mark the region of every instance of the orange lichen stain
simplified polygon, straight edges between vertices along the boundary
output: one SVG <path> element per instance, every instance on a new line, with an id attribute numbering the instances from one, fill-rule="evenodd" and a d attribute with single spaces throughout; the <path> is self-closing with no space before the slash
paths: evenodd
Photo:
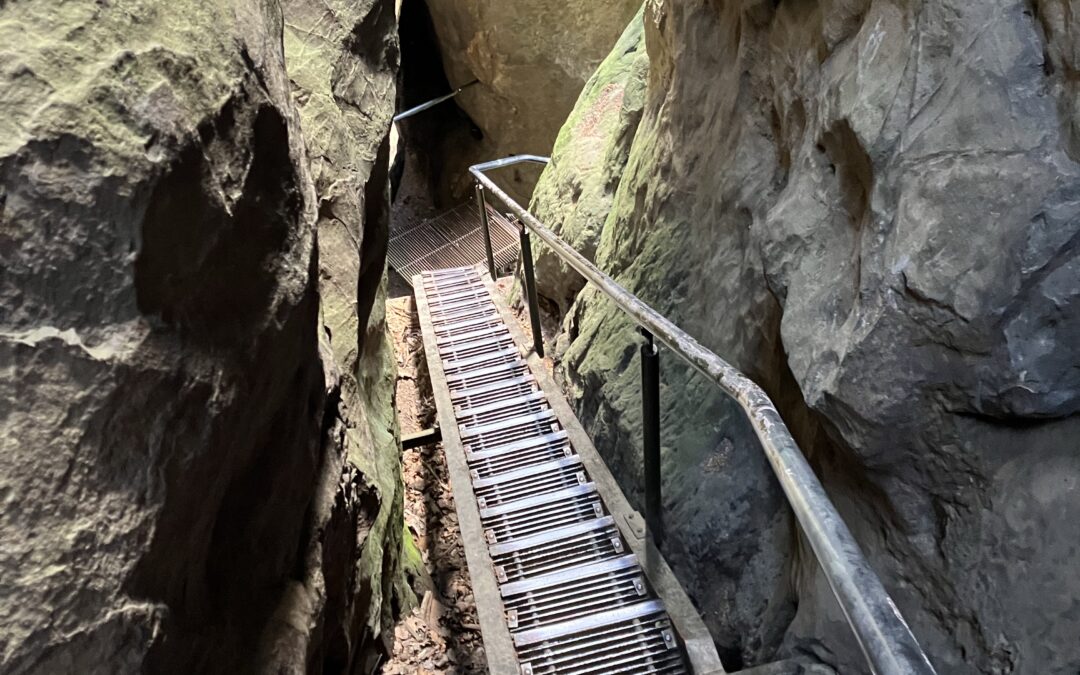
<path id="1" fill-rule="evenodd" d="M 594 162 L 604 150 L 605 139 L 602 133 L 603 121 L 611 114 L 616 114 L 622 105 L 625 89 L 624 85 L 620 83 L 610 83 L 603 88 L 593 105 L 588 109 L 578 122 L 574 131 L 575 142 L 579 150 L 578 155 L 586 164 Z"/>

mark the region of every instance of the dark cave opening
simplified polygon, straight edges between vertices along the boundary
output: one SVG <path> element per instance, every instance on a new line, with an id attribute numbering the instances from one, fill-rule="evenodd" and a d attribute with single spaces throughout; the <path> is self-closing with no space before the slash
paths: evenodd
<path id="1" fill-rule="evenodd" d="M 483 140 L 483 132 L 457 103 L 452 99 L 394 124 L 396 135 L 391 177 L 395 206 L 424 206 L 437 210 L 453 205 L 461 199 L 450 193 L 449 186 L 451 182 L 444 172 L 455 163 L 444 161 L 452 153 L 465 154 L 464 148 Z M 403 0 L 399 28 L 402 55 L 398 92 L 398 113 L 449 93 L 469 82 L 450 82 L 446 74 L 432 17 L 424 0 Z"/>
<path id="2" fill-rule="evenodd" d="M 429 218 L 467 200 L 470 193 L 454 189 L 458 172 L 464 173 L 466 167 L 459 159 L 472 155 L 484 136 L 482 130 L 457 103 L 454 98 L 394 123 L 391 135 L 391 237 L 421 219 Z M 401 47 L 401 64 L 398 78 L 397 114 L 449 93 L 469 82 L 451 82 L 446 73 L 433 20 L 425 0 L 403 0 L 399 22 L 399 36 Z M 408 282 L 391 267 L 389 271 L 390 298 L 412 294 Z"/>

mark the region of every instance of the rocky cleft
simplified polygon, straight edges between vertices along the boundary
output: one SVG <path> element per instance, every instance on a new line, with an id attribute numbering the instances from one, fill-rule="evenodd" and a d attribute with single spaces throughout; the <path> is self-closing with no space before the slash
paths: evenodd
<path id="1" fill-rule="evenodd" d="M 567 3 L 556 0 L 536 0 L 526 3 L 509 3 L 496 0 L 427 0 L 447 77 L 453 88 L 477 79 L 479 83 L 463 92 L 455 101 L 476 126 L 482 140 L 441 150 L 439 159 L 445 183 L 440 189 L 455 200 L 471 194 L 471 182 L 465 169 L 471 164 L 514 154 L 548 154 L 557 134 L 587 80 L 607 54 L 641 4 L 640 0 L 620 0 L 602 3 Z M 505 174 L 513 194 L 527 201 L 536 180 L 536 171 L 525 167 Z"/>

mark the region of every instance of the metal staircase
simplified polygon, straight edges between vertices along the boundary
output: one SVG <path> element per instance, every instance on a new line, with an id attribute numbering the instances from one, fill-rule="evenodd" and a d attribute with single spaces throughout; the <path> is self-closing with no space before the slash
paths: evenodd
<path id="1" fill-rule="evenodd" d="M 422 273 L 413 279 L 427 357 L 458 511 L 491 673 L 547 674 L 724 672 L 706 629 L 659 554 L 646 541 L 641 517 L 631 508 L 535 354 L 529 360 L 519 328 L 486 279 L 471 267 Z"/>
<path id="2" fill-rule="evenodd" d="M 517 260 L 517 233 L 510 221 L 486 204 L 482 218 L 475 204 L 467 202 L 429 218 L 406 218 L 395 219 L 388 244 L 387 257 L 389 266 L 399 273 L 406 282 L 411 282 L 413 276 L 424 270 L 450 268 L 477 264 L 484 261 L 488 243 L 497 269 L 507 269 Z M 485 228 L 482 235 L 481 224 Z"/>

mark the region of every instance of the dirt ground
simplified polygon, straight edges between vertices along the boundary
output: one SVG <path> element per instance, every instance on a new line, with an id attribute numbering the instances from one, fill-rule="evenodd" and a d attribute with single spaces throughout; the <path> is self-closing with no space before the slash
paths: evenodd
<path id="1" fill-rule="evenodd" d="M 415 541 L 429 578 L 418 580 L 415 590 L 422 602 L 395 627 L 392 657 L 382 665 L 384 674 L 441 674 L 450 675 L 486 672 L 486 664 L 472 591 L 442 448 L 438 445 L 406 451 L 403 456 L 405 491 L 405 521 Z M 397 403 L 403 435 L 431 427 L 435 418 L 435 408 L 426 374 L 420 330 L 412 296 L 388 300 L 387 312 L 398 358 Z"/>

